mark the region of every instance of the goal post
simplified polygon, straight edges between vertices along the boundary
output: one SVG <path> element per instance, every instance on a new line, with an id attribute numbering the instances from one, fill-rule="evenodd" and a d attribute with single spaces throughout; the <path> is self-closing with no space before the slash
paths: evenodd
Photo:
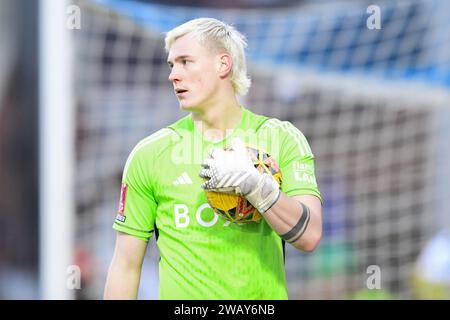
<path id="1" fill-rule="evenodd" d="M 39 35 L 40 39 L 39 52 L 39 198 L 39 271 L 40 295 L 41 299 L 73 299 L 75 295 L 68 285 L 70 267 L 73 263 L 75 225 L 74 178 L 75 148 L 74 144 L 75 130 L 72 64 L 72 50 L 71 35 L 66 27 L 66 9 L 70 2 L 65 1 L 41 0 L 39 8 Z"/>

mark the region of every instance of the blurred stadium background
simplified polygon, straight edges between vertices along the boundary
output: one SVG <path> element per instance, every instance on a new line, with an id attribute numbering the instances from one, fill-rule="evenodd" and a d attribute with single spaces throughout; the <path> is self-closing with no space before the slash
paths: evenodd
<path id="1" fill-rule="evenodd" d="M 179 109 L 171 88 L 163 45 L 164 32 L 192 18 L 210 16 L 231 23 L 247 36 L 249 72 L 254 83 L 242 103 L 256 112 L 291 121 L 306 135 L 315 154 L 318 183 L 325 199 L 323 241 L 312 255 L 287 248 L 286 267 L 290 299 L 405 299 L 450 298 L 450 179 L 450 2 L 443 0 L 368 1 L 356 0 L 341 1 L 247 0 L 221 1 L 165 1 L 83 0 L 66 2 L 57 13 L 64 24 L 70 15 L 66 8 L 80 8 L 80 29 L 66 30 L 68 39 L 60 43 L 49 35 L 42 20 L 53 16 L 44 10 L 52 1 L 1 0 L 0 5 L 0 174 L 0 299 L 33 299 L 52 298 L 101 299 L 106 274 L 113 252 L 115 234 L 111 227 L 117 210 L 121 175 L 127 156 L 137 141 L 184 115 Z M 153 238 L 148 250 L 142 275 L 140 299 L 158 299 L 158 251 Z M 52 294 L 52 279 L 44 269 L 54 265 L 56 272 L 68 277 L 67 270 L 56 269 L 69 264 L 79 265 L 81 272 L 81 289 L 56 288 Z M 66 197 L 60 197 L 59 190 L 47 186 L 47 152 L 63 162 L 53 168 Z M 46 103 L 62 92 L 69 92 L 70 101 L 62 100 L 56 121 L 47 120 Z M 379 266 L 381 273 L 381 290 L 368 290 L 369 266 Z M 47 46 L 60 48 L 60 54 L 69 58 L 54 68 L 45 55 Z M 367 22 L 374 12 L 368 9 L 372 4 L 380 8 L 381 29 L 370 29 Z M 60 129 L 69 145 L 51 145 L 51 135 L 59 135 Z M 58 220 L 46 210 L 60 211 Z M 64 83 L 50 82 L 59 76 Z"/>

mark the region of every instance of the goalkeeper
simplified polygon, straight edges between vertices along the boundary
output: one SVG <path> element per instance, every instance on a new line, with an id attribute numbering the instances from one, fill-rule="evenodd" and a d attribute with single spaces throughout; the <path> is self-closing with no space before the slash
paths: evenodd
<path id="1" fill-rule="evenodd" d="M 170 71 L 169 79 L 182 109 L 189 112 L 187 116 L 147 137 L 137 144 L 129 156 L 124 168 L 119 208 L 113 227 L 117 232 L 115 251 L 108 273 L 104 294 L 105 299 L 136 299 L 139 286 L 142 265 L 148 241 L 155 234 L 160 253 L 159 270 L 159 299 L 287 299 L 288 295 L 284 266 L 284 246 L 286 241 L 300 251 L 311 252 L 319 245 L 322 232 L 322 199 L 316 183 L 314 168 L 314 157 L 307 141 L 300 131 L 290 123 L 256 114 L 238 103 L 236 95 L 244 95 L 251 85 L 247 75 L 244 51 L 246 44 L 244 37 L 233 27 L 215 19 L 202 18 L 190 21 L 168 32 L 165 41 Z M 221 192 L 242 195 L 263 215 L 262 221 L 243 224 L 231 223 L 215 213 L 208 204 L 205 191 Z M 283 178 L 281 189 L 271 174 L 259 172 L 253 165 L 246 151 L 245 144 L 263 148 L 279 165 Z"/>

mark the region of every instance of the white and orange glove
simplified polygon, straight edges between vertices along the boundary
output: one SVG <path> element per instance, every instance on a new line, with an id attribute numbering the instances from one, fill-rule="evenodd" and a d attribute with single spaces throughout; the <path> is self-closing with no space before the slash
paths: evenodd
<path id="1" fill-rule="evenodd" d="M 225 150 L 218 148 L 213 148 L 210 153 L 209 157 L 204 160 L 202 164 L 203 169 L 199 173 L 200 177 L 208 180 L 200 186 L 208 191 L 236 194 L 244 197 L 261 213 L 265 212 L 278 200 L 280 193 L 279 185 L 273 176 L 267 173 L 260 173 L 255 167 L 251 159 L 251 156 L 241 139 L 235 137 L 231 142 L 231 150 Z"/>

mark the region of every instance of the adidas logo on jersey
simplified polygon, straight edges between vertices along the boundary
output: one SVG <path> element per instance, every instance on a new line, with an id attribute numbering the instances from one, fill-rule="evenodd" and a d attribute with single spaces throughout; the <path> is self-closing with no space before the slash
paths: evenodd
<path id="1" fill-rule="evenodd" d="M 191 179 L 187 173 L 188 172 L 183 172 L 173 183 L 173 185 L 180 185 L 187 184 L 191 184 L 193 183 Z"/>

